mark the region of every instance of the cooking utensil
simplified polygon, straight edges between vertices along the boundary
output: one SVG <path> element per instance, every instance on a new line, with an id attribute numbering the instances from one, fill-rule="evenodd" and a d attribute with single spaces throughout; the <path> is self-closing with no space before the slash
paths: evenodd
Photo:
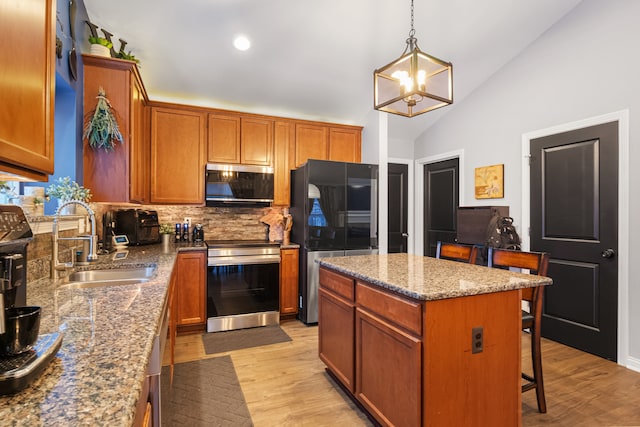
<path id="1" fill-rule="evenodd" d="M 25 307 L 13 307 L 5 310 L 5 316 L 6 330 L 4 334 L 0 334 L 0 355 L 7 356 L 19 354 L 29 350 L 37 340 L 39 332 L 41 308 L 36 306 L 27 306 Z"/>
<path id="2" fill-rule="evenodd" d="M 70 0 L 69 6 L 70 32 L 71 39 L 72 43 L 72 47 L 69 53 L 69 65 L 70 73 L 73 79 L 77 81 L 77 57 L 75 43 L 75 25 L 77 9 L 76 2 L 75 0 Z"/>

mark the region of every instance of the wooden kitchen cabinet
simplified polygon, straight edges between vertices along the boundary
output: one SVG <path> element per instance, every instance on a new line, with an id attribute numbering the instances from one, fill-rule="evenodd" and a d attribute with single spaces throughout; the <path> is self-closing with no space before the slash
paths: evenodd
<path id="1" fill-rule="evenodd" d="M 274 200 L 273 204 L 277 206 L 290 206 L 290 177 L 291 173 L 290 160 L 290 154 L 294 145 L 295 132 L 294 134 L 295 127 L 291 122 L 281 121 L 274 122 Z"/>
<path id="2" fill-rule="evenodd" d="M 0 28 L 2 28 L 2 47 L 0 47 L 0 116 L 0 176 L 5 172 L 22 176 L 33 180 L 46 181 L 54 171 L 54 132 L 55 26 L 55 2 L 51 0 L 33 0 L 26 8 L 24 0 L 3 0 L 0 4 Z"/>
<path id="3" fill-rule="evenodd" d="M 422 306 L 420 302 L 396 296 L 358 281 L 356 285 L 355 348 L 356 383 L 355 396 L 377 419 L 387 419 L 392 425 L 420 425 L 421 421 L 422 386 L 421 376 L 422 324 Z M 403 398 L 397 399 L 400 394 Z"/>
<path id="4" fill-rule="evenodd" d="M 93 196 L 92 201 L 101 202 L 132 202 L 149 203 L 150 145 L 146 107 L 148 99 L 136 62 L 90 55 L 83 55 L 84 73 L 84 101 L 83 118 L 96 109 L 98 91 L 101 87 L 109 101 L 118 122 L 118 126 L 123 138 L 122 144 L 117 143 L 112 151 L 90 147 L 88 141 L 83 140 L 84 186 L 91 189 Z"/>
<path id="5" fill-rule="evenodd" d="M 178 331 L 190 331 L 204 329 L 206 322 L 206 272 L 207 264 L 206 251 L 188 251 L 179 253 L 177 257 L 177 270 L 175 295 L 176 303 L 176 318 Z"/>
<path id="6" fill-rule="evenodd" d="M 151 111 L 151 192 L 150 199 L 151 203 L 204 204 L 204 185 L 206 123 L 206 114 L 196 110 L 152 106 Z"/>
<path id="7" fill-rule="evenodd" d="M 240 117 L 236 115 L 216 114 L 209 114 L 208 119 L 207 160 L 209 163 L 240 164 Z"/>
<path id="8" fill-rule="evenodd" d="M 281 250 L 280 275 L 280 315 L 294 315 L 298 313 L 298 275 L 299 248 L 286 248 Z"/>
<path id="9" fill-rule="evenodd" d="M 295 127 L 295 150 L 294 169 L 305 163 L 309 159 L 328 160 L 328 127 L 324 126 L 302 123 L 297 123 Z"/>
<path id="10" fill-rule="evenodd" d="M 356 163 L 361 163 L 361 129 L 329 128 L 329 134 L 328 159 L 334 161 L 340 161 Z"/>
<path id="11" fill-rule="evenodd" d="M 296 123 L 296 129 L 295 142 L 294 169 L 300 166 L 310 159 L 339 161 L 359 163 L 361 160 L 361 132 L 362 128 L 345 126 L 301 123 Z"/>
<path id="12" fill-rule="evenodd" d="M 521 425 L 520 354 L 520 289 L 432 300 L 419 300 L 363 280 L 359 269 L 359 278 L 322 266 L 320 270 L 319 309 L 319 355 L 333 377 L 342 383 L 350 393 L 381 425 L 428 426 L 476 424 L 514 426 Z M 480 352 L 472 352 L 472 338 L 476 327 L 482 327 L 484 344 Z"/>
<path id="13" fill-rule="evenodd" d="M 273 148 L 273 120 L 250 116 L 222 114 L 209 114 L 208 119 L 207 161 L 211 163 L 223 163 L 268 166 L 272 166 Z"/>
<path id="14" fill-rule="evenodd" d="M 320 273 L 318 296 L 318 323 L 323 326 L 319 329 L 319 358 L 327 365 L 332 373 L 351 393 L 355 392 L 355 323 L 354 280 L 349 277 L 321 268 Z"/>

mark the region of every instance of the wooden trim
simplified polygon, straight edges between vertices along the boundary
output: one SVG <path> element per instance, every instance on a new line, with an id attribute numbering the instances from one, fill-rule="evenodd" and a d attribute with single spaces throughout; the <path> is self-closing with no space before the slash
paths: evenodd
<path id="1" fill-rule="evenodd" d="M 283 122 L 288 121 L 292 123 L 297 123 L 309 125 L 329 126 L 335 128 L 349 129 L 362 131 L 363 127 L 364 126 L 329 122 L 324 122 L 312 120 L 268 115 L 232 110 L 210 107 L 190 105 L 160 101 L 149 100 L 149 105 L 152 107 L 158 107 L 176 109 L 181 109 L 216 114 L 235 115 Z"/>
<path id="2" fill-rule="evenodd" d="M 383 317 L 392 323 L 418 336 L 422 336 L 422 304 L 417 301 L 412 301 L 405 297 L 401 297 L 370 286 L 357 280 L 356 287 L 356 301 L 359 306 L 368 311 Z"/>

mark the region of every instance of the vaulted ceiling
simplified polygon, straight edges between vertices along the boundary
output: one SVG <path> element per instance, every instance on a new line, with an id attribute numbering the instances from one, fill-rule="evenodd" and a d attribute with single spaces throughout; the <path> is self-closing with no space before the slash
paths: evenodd
<path id="1" fill-rule="evenodd" d="M 150 99 L 297 118 L 362 125 L 373 109 L 373 71 L 402 55 L 410 27 L 410 0 L 143 0 L 83 0 L 92 23 L 129 42 L 126 48 L 140 60 L 142 76 Z M 415 0 L 415 28 L 419 46 L 425 52 L 454 64 L 454 105 L 410 119 L 393 115 L 389 117 L 389 136 L 393 139 L 413 140 L 428 127 L 458 104 L 476 88 L 577 5 L 582 0 L 547 0 L 525 1 L 503 0 Z M 233 48 L 233 38 L 243 33 L 251 40 L 252 48 L 243 52 Z"/>

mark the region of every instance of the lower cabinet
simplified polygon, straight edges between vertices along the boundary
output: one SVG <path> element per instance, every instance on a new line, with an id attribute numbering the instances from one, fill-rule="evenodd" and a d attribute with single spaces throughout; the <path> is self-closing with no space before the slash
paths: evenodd
<path id="1" fill-rule="evenodd" d="M 472 425 L 521 426 L 520 354 L 520 291 L 516 290 L 424 301 L 415 299 L 334 270 L 320 267 L 318 306 L 319 356 L 329 371 L 379 424 L 385 426 L 468 426 Z M 482 327 L 484 332 L 484 349 L 480 352 L 472 352 L 472 339 L 475 327 Z"/>
<path id="2" fill-rule="evenodd" d="M 421 424 L 421 405 L 422 401 L 421 386 L 421 340 L 395 327 L 385 320 L 357 307 L 355 311 L 356 337 L 356 397 L 375 418 L 388 425 L 405 426 L 416 426 Z"/>
<path id="3" fill-rule="evenodd" d="M 205 251 L 187 251 L 178 254 L 176 267 L 177 271 L 175 288 L 176 315 L 176 319 L 178 331 L 191 331 L 204 329 L 206 322 L 206 266 L 207 260 Z"/>
<path id="4" fill-rule="evenodd" d="M 354 319 L 355 307 L 353 302 L 347 301 L 320 287 L 318 295 L 318 302 L 319 306 L 318 321 L 323 326 L 319 335 L 319 357 L 330 369 L 337 378 L 352 394 L 355 390 L 354 341 Z"/>
<path id="5" fill-rule="evenodd" d="M 299 248 L 286 248 L 281 250 L 280 275 L 280 315 L 295 315 L 298 311 L 298 290 Z"/>

